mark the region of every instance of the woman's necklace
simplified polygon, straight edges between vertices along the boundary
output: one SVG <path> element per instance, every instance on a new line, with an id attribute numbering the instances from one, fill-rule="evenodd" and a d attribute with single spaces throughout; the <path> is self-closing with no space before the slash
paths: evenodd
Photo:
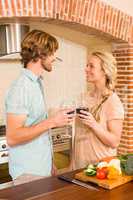
<path id="1" fill-rule="evenodd" d="M 97 120 L 95 121 L 99 121 L 100 119 L 100 114 L 102 107 L 103 104 L 108 98 L 112 92 L 113 91 L 109 91 L 105 93 L 100 96 L 99 99 L 96 95 L 94 96 L 95 102 L 94 100 L 95 104 L 90 108 L 90 111 L 95 119 Z"/>

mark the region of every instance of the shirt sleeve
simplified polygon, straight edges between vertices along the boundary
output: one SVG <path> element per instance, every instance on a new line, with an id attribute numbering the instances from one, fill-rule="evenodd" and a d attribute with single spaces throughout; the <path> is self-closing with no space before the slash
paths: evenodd
<path id="1" fill-rule="evenodd" d="M 107 108 L 107 121 L 115 119 L 120 119 L 124 120 L 124 108 L 122 103 L 117 95 L 115 95 L 109 100 Z"/>
<path id="2" fill-rule="evenodd" d="M 26 87 L 18 85 L 16 86 L 15 86 L 11 88 L 10 89 L 7 94 L 5 101 L 5 105 L 6 113 L 23 114 L 27 114 L 29 113 L 28 108 L 28 92 L 26 88 Z"/>

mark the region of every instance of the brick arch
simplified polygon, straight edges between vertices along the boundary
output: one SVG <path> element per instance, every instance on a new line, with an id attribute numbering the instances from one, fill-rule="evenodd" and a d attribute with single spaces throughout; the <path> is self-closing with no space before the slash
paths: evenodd
<path id="1" fill-rule="evenodd" d="M 32 0 L 34 1 L 26 0 L 9 0 L 11 1 L 5 0 L 6 1 L 0 0 L 0 19 L 18 17 L 18 18 L 29 17 L 39 17 L 53 19 L 61 20 L 69 22 L 73 22 L 84 25 L 88 27 L 96 29 L 97 31 L 101 31 L 110 35 L 118 39 L 120 39 L 126 42 L 132 42 L 133 28 L 133 18 L 119 10 L 98 0 L 68 0 L 70 1 L 64 0 Z"/>

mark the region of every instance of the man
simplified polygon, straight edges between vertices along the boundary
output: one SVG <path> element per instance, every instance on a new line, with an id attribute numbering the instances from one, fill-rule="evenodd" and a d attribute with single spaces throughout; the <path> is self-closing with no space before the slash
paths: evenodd
<path id="1" fill-rule="evenodd" d="M 9 146 L 9 172 L 13 179 L 15 184 L 22 183 L 43 177 L 50 176 L 53 168 L 52 155 L 52 151 L 50 131 L 51 128 L 63 126 L 69 124 L 73 119 L 73 114 L 66 114 L 72 110 L 70 109 L 66 109 L 59 112 L 54 116 L 50 118 L 47 117 L 46 105 L 44 98 L 44 91 L 42 87 L 41 76 L 44 71 L 52 72 L 52 63 L 56 60 L 55 53 L 58 48 L 58 43 L 56 39 L 52 36 L 42 31 L 37 30 L 33 30 L 27 34 L 23 40 L 21 46 L 21 53 L 22 61 L 24 68 L 21 74 L 18 79 L 13 82 L 8 92 L 5 100 L 6 118 L 6 132 L 7 142 Z"/>

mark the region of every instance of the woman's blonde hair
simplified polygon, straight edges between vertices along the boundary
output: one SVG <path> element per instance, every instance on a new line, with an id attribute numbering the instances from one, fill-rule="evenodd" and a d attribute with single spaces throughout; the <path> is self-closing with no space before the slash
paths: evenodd
<path id="1" fill-rule="evenodd" d="M 98 57 L 101 61 L 101 65 L 102 69 L 105 73 L 106 77 L 106 87 L 111 90 L 114 90 L 116 82 L 117 74 L 117 67 L 116 60 L 112 54 L 111 53 L 96 51 L 98 52 L 92 52 L 91 55 L 94 56 Z"/>

